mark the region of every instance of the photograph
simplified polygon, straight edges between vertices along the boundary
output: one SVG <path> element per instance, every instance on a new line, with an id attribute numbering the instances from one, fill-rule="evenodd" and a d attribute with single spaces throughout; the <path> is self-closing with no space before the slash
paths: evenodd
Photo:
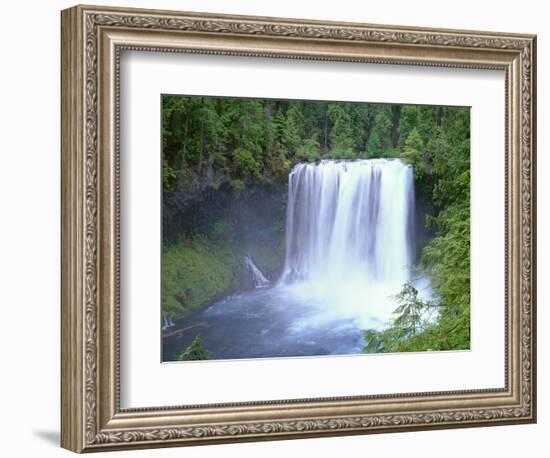
<path id="1" fill-rule="evenodd" d="M 349 101 L 295 100 L 161 94 L 162 152 L 162 237 L 161 308 L 162 362 L 349 355 L 384 353 L 470 350 L 470 107 L 373 103 Z"/>

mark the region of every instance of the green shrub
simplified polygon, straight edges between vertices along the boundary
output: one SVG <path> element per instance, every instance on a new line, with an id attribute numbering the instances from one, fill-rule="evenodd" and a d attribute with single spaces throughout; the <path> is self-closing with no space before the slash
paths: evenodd
<path id="1" fill-rule="evenodd" d="M 320 147 L 319 143 L 314 139 L 310 138 L 305 140 L 297 149 L 297 156 L 309 162 L 314 162 L 320 159 Z"/>
<path id="2" fill-rule="evenodd" d="M 214 156 L 213 167 L 218 170 L 226 169 L 227 165 L 227 158 L 225 155 L 221 154 L 215 154 Z"/>
<path id="3" fill-rule="evenodd" d="M 162 165 L 162 171 L 163 191 L 169 191 L 172 187 L 177 176 L 176 171 L 172 168 L 167 160 L 163 158 Z"/>
<path id="4" fill-rule="evenodd" d="M 425 176 L 425 163 L 423 159 L 423 141 L 417 129 L 413 128 L 406 140 L 401 156 L 405 163 L 410 164 L 413 168 L 415 180 L 419 181 Z"/>
<path id="5" fill-rule="evenodd" d="M 237 169 L 237 173 L 242 176 L 250 176 L 255 179 L 260 179 L 261 175 L 262 165 L 260 162 L 255 159 L 251 152 L 243 148 L 238 148 L 233 151 L 233 161 Z"/>
<path id="6" fill-rule="evenodd" d="M 234 228 L 232 224 L 224 221 L 218 221 L 212 225 L 211 230 L 211 239 L 218 241 L 229 241 L 233 240 L 235 234 L 234 232 Z"/>
<path id="7" fill-rule="evenodd" d="M 204 346 L 202 340 L 200 336 L 196 336 L 192 342 L 190 346 L 187 347 L 176 356 L 176 360 L 181 361 L 188 361 L 207 360 L 211 359 L 210 355 Z"/>
<path id="8" fill-rule="evenodd" d="M 239 196 L 241 192 L 245 187 L 245 183 L 240 179 L 234 179 L 230 181 L 230 185 L 233 192 L 236 196 Z"/>

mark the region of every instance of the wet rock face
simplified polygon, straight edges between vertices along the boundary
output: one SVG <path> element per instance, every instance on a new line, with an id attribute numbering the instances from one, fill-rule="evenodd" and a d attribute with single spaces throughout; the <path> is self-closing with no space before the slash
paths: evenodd
<path id="1" fill-rule="evenodd" d="M 168 243 L 182 233 L 187 234 L 198 230 L 210 233 L 214 225 L 222 220 L 232 225 L 234 230 L 238 230 L 240 237 L 246 237 L 246 230 L 253 230 L 268 226 L 273 222 L 284 221 L 286 196 L 286 184 L 276 183 L 254 184 L 246 185 L 238 194 L 232 189 L 229 181 L 224 181 L 219 186 L 212 183 L 206 186 L 185 186 L 176 191 L 166 194 L 163 198 L 162 213 L 163 237 Z"/>

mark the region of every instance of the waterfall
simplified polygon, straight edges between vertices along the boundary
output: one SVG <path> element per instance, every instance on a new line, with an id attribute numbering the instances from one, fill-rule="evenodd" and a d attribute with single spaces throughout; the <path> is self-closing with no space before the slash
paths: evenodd
<path id="1" fill-rule="evenodd" d="M 267 287 L 271 282 L 265 277 L 261 271 L 253 262 L 250 256 L 246 255 L 244 258 L 245 263 L 249 270 L 251 274 L 256 288 L 260 288 Z"/>
<path id="2" fill-rule="evenodd" d="M 289 174 L 286 232 L 286 254 L 284 268 L 279 285 L 300 285 L 299 294 L 324 300 L 333 307 L 371 321 L 385 321 L 396 305 L 388 297 L 400 292 L 404 282 L 410 279 L 409 265 L 413 262 L 414 244 L 413 224 L 414 210 L 414 189 L 412 168 L 397 159 L 372 159 L 349 161 L 324 160 L 316 164 L 297 164 Z"/>
<path id="3" fill-rule="evenodd" d="M 175 324 L 171 318 L 172 317 L 163 316 L 163 323 L 162 330 L 166 330 L 176 325 Z"/>

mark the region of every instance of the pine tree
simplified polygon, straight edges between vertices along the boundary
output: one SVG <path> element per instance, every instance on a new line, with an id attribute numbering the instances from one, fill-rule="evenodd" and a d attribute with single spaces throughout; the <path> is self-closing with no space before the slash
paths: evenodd
<path id="1" fill-rule="evenodd" d="M 196 336 L 190 345 L 177 355 L 176 359 L 179 361 L 188 361 L 207 360 L 211 359 L 209 352 L 205 348 L 201 339 L 200 336 Z"/>
<path id="2" fill-rule="evenodd" d="M 353 152 L 355 146 L 354 142 L 352 124 L 350 115 L 344 104 L 337 103 L 333 103 L 328 105 L 328 117 L 332 126 L 330 133 L 330 143 L 333 153 L 339 153 L 348 154 Z"/>

